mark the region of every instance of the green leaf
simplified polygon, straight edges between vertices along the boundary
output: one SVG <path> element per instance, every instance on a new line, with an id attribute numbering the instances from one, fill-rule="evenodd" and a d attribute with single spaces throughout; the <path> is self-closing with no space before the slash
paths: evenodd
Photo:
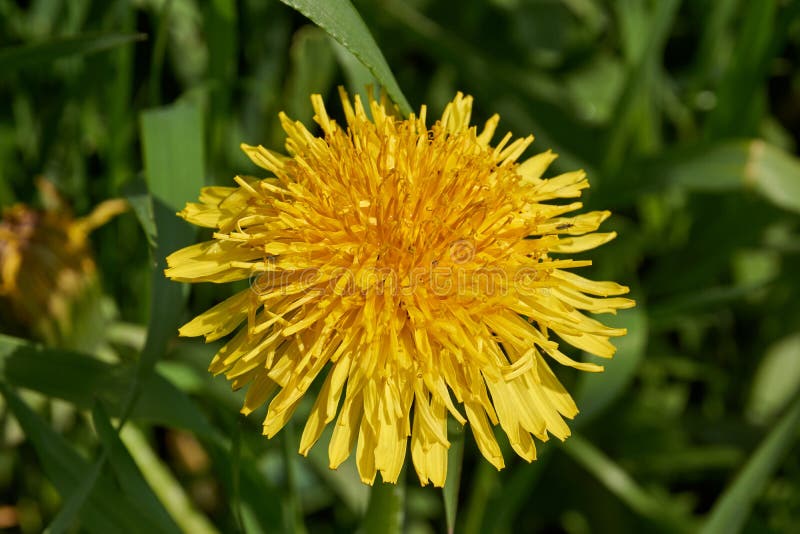
<path id="1" fill-rule="evenodd" d="M 762 0 L 758 2 L 743 2 L 737 14 L 742 17 L 743 24 L 732 54 L 734 59 L 728 63 L 728 68 L 718 90 L 718 103 L 711 112 L 707 122 L 708 137 L 712 139 L 726 136 L 755 134 L 764 111 L 764 102 L 759 93 L 767 76 L 776 51 L 785 39 L 789 16 L 776 17 L 779 3 L 775 0 Z"/>
<path id="2" fill-rule="evenodd" d="M 222 446 L 218 443 L 210 443 L 208 451 L 212 458 L 212 467 L 215 471 L 216 476 L 225 489 L 226 494 L 231 496 L 238 495 L 239 502 L 232 502 L 231 506 L 238 506 L 242 521 L 245 525 L 245 532 L 257 531 L 253 526 L 248 528 L 247 524 L 260 526 L 262 532 L 280 532 L 284 521 L 281 506 L 281 501 L 284 496 L 284 489 L 273 486 L 262 473 L 262 468 L 254 458 L 246 454 L 246 450 L 241 450 L 238 458 L 234 455 L 236 451 Z"/>
<path id="3" fill-rule="evenodd" d="M 702 534 L 719 534 L 739 531 L 743 526 L 756 500 L 761 494 L 769 478 L 798 436 L 798 425 L 800 425 L 800 390 L 797 391 L 796 399 L 760 445 L 734 481 L 725 491 L 713 507 L 707 521 L 701 530 Z"/>
<path id="4" fill-rule="evenodd" d="M 140 470 L 148 485 L 158 497 L 173 519 L 178 523 L 179 531 L 194 534 L 217 534 L 217 530 L 207 517 L 201 512 L 197 510 L 192 500 L 168 467 L 151 448 L 143 434 L 134 425 L 127 425 L 119 432 L 119 438 Z"/>
<path id="5" fill-rule="evenodd" d="M 450 446 L 448 450 L 447 467 L 447 476 L 443 490 L 443 495 L 447 528 L 449 534 L 455 532 L 456 517 L 458 505 L 458 499 L 463 459 L 465 433 L 463 428 L 452 430 L 449 435 Z"/>
<path id="6" fill-rule="evenodd" d="M 601 373 L 581 373 L 575 396 L 580 412 L 575 424 L 584 425 L 601 413 L 622 394 L 630 383 L 644 355 L 648 336 L 648 325 L 643 303 L 639 302 L 635 308 L 620 311 L 616 316 L 609 315 L 603 318 L 603 322 L 609 326 L 627 328 L 628 334 L 613 341 L 618 350 L 612 359 L 603 361 L 605 371 Z"/>
<path id="7" fill-rule="evenodd" d="M 139 180 L 133 182 L 125 188 L 125 197 L 135 214 L 139 223 L 147 238 L 149 244 L 151 248 L 157 247 L 157 239 L 158 235 L 154 216 L 152 199 L 143 181 Z"/>
<path id="8" fill-rule="evenodd" d="M 667 183 L 692 190 L 709 191 L 727 191 L 741 189 L 752 189 L 776 205 L 795 212 L 800 212 L 800 160 L 788 153 L 759 139 L 743 141 L 728 142 L 697 153 L 687 158 L 674 158 L 675 163 L 666 168 Z"/>
<path id="9" fill-rule="evenodd" d="M 201 112 L 198 106 L 185 102 L 143 112 L 141 118 L 141 132 L 145 170 L 145 175 L 149 190 L 155 201 L 162 203 L 174 211 L 179 211 L 184 208 L 186 202 L 193 201 L 198 197 L 200 188 L 204 185 L 204 161 L 203 124 Z"/>
<path id="10" fill-rule="evenodd" d="M 346 48 L 330 37 L 330 39 L 334 53 L 347 81 L 346 85 L 350 94 L 360 94 L 363 99 L 367 97 L 366 91 L 369 86 L 375 87 L 379 85 L 377 81 L 370 71 Z"/>
<path id="11" fill-rule="evenodd" d="M 94 488 L 105 464 L 105 455 L 93 462 L 90 472 L 81 481 L 78 487 L 69 496 L 56 516 L 44 532 L 46 534 L 61 534 L 68 531 L 70 527 L 74 524 L 87 499 Z"/>
<path id="12" fill-rule="evenodd" d="M 330 90 L 335 72 L 335 63 L 332 47 L 335 43 L 325 32 L 318 28 L 310 25 L 301 28 L 295 33 L 292 46 L 290 50 L 291 67 L 286 86 L 286 111 L 289 116 L 304 123 L 309 123 L 313 115 L 313 111 L 309 96 L 316 93 L 324 95 Z"/>
<path id="13" fill-rule="evenodd" d="M 104 449 L 105 455 L 115 474 L 123 493 L 127 495 L 140 511 L 153 521 L 158 527 L 161 532 L 172 532 L 179 533 L 180 530 L 160 502 L 153 491 L 145 480 L 113 426 L 102 404 L 98 402 L 94 406 L 92 413 L 94 426 Z"/>
<path id="14" fill-rule="evenodd" d="M 110 479 L 101 472 L 92 485 L 92 468 L 88 462 L 72 449 L 63 437 L 52 430 L 46 422 L 40 417 L 5 383 L 0 380 L 0 391 L 4 396 L 9 408 L 19 422 L 27 438 L 33 446 L 40 461 L 45 474 L 65 501 L 79 504 L 83 503 L 82 493 L 89 489 L 88 493 L 80 513 L 83 528 L 92 533 L 103 534 L 110 532 L 128 533 L 145 532 L 161 532 L 157 526 L 151 522 L 149 518 L 140 514 L 135 505 L 119 492 Z"/>
<path id="15" fill-rule="evenodd" d="M 299 483 L 299 469 L 297 463 L 298 458 L 294 451 L 295 443 L 293 422 L 289 421 L 282 431 L 281 440 L 281 455 L 286 474 L 286 484 L 287 490 L 282 499 L 284 511 L 284 520 L 287 530 L 295 534 L 304 534 L 308 532 L 303 519 L 303 513 L 300 498 Z"/>
<path id="16" fill-rule="evenodd" d="M 133 34 L 103 33 L 101 34 L 86 34 L 62 38 L 52 39 L 44 42 L 0 49 L 0 65 L 2 65 L 2 75 L 6 76 L 16 69 L 38 67 L 42 63 L 47 63 L 66 57 L 76 55 L 83 55 L 108 49 L 136 41 L 146 40 L 146 34 Z"/>
<path id="17" fill-rule="evenodd" d="M 123 421 L 136 403 L 142 383 L 148 380 L 157 362 L 163 355 L 170 340 L 176 336 L 187 293 L 184 285 L 169 281 L 163 274 L 168 254 L 191 243 L 195 232 L 190 226 L 175 215 L 175 211 L 182 209 L 186 202 L 196 198 L 204 182 L 204 144 L 202 116 L 198 106 L 188 102 L 146 111 L 141 116 L 141 131 L 146 180 L 151 197 L 158 242 L 154 250 L 155 263 L 152 275 L 150 310 L 146 343 L 137 364 L 136 372 L 122 414 Z"/>
<path id="18" fill-rule="evenodd" d="M 800 340 L 800 333 L 795 333 L 770 346 L 759 365 L 754 378 L 751 394 L 746 411 L 750 419 L 760 424 L 769 421 L 784 408 L 791 399 L 793 394 L 800 389 Z"/>
<path id="19" fill-rule="evenodd" d="M 574 434 L 562 444 L 562 448 L 566 453 L 591 474 L 613 494 L 638 514 L 656 523 L 669 528 L 670 532 L 693 532 L 691 519 L 683 514 L 681 509 L 652 495 L 639 486 L 626 471 L 600 450 L 579 435 Z"/>
<path id="20" fill-rule="evenodd" d="M 613 112 L 613 127 L 608 137 L 606 148 L 605 165 L 606 171 L 615 172 L 624 163 L 626 147 L 630 144 L 637 144 L 641 149 L 652 150 L 660 144 L 660 123 L 654 102 L 657 97 L 656 89 L 665 46 L 676 15 L 680 6 L 680 0 L 663 0 L 654 4 L 653 11 L 646 16 L 640 9 L 630 9 L 636 6 L 643 7 L 643 2 L 624 1 L 616 3 L 622 27 L 628 29 L 626 42 L 628 66 L 627 76 Z"/>
<path id="21" fill-rule="evenodd" d="M 566 108 L 563 88 L 560 82 L 535 69 L 521 68 L 519 62 L 491 56 L 481 45 L 475 46 L 452 33 L 417 9 L 409 2 L 401 0 L 383 0 L 381 6 L 384 12 L 419 42 L 418 51 L 428 55 L 440 65 L 453 65 L 469 83 L 469 89 L 479 102 L 495 104 L 493 110 L 502 116 L 504 128 L 512 128 L 520 132 L 535 132 L 538 145 L 552 148 L 564 168 L 583 167 L 592 176 L 591 163 L 600 156 L 600 144 L 596 142 L 598 134 L 587 123 L 574 117 Z"/>
<path id="22" fill-rule="evenodd" d="M 18 339 L 0 335 L 0 380 L 18 387 L 30 389 L 51 397 L 63 399 L 83 409 L 90 409 L 97 399 L 101 400 L 113 414 L 121 413 L 123 400 L 127 386 L 131 383 L 134 370 L 127 366 L 113 365 L 82 354 L 66 350 L 42 348 Z M 143 383 L 141 396 L 132 414 L 136 418 L 178 428 L 184 428 L 203 436 L 213 436 L 215 432 L 206 418 L 188 397 L 158 374 L 154 374 Z"/>
<path id="23" fill-rule="evenodd" d="M 280 0 L 285 4 L 297 10 L 327 32 L 338 42 L 346 48 L 363 63 L 382 85 L 404 115 L 409 115 L 412 111 L 411 107 L 402 92 L 384 57 L 366 25 L 352 4 L 349 0 Z"/>
<path id="24" fill-rule="evenodd" d="M 366 534 L 398 534 L 403 532 L 404 514 L 404 489 L 401 476 L 399 484 L 390 484 L 376 479 L 371 489 L 369 502 L 362 525 L 362 531 Z"/>
<path id="25" fill-rule="evenodd" d="M 499 492 L 500 484 L 500 477 L 498 472 L 489 462 L 481 460 L 477 463 L 476 470 L 470 489 L 470 494 L 465 506 L 464 511 L 463 527 L 466 534 L 477 534 L 484 531 L 483 526 L 486 522 L 487 508 L 489 502 L 494 494 Z"/>

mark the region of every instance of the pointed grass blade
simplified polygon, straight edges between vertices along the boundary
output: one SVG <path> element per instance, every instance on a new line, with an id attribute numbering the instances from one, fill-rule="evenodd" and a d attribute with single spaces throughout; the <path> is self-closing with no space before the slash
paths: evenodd
<path id="1" fill-rule="evenodd" d="M 149 485 L 148 485 L 114 427 L 103 405 L 99 402 L 94 405 L 92 412 L 92 420 L 108 461 L 117 479 L 122 490 L 138 508 L 144 514 L 153 520 L 158 526 L 160 532 L 171 533 L 181 533 L 179 528 L 164 508 Z"/>
<path id="2" fill-rule="evenodd" d="M 349 0 L 280 0 L 285 4 L 295 9 L 326 31 L 338 42 L 346 48 L 357 58 L 362 62 L 383 86 L 392 100 L 399 106 L 401 113 L 408 115 L 412 112 L 411 108 L 400 88 L 383 55 L 363 20 L 353 5 Z"/>
<path id="3" fill-rule="evenodd" d="M 800 390 L 793 403 L 759 446 L 740 473 L 715 504 L 707 520 L 701 529 L 701 534 L 719 534 L 740 531 L 744 525 L 756 500 L 761 494 L 768 480 L 797 438 L 800 425 Z"/>
<path id="4" fill-rule="evenodd" d="M 70 523 L 76 514 L 81 522 L 82 530 L 98 534 L 105 534 L 109 532 L 129 533 L 144 532 L 160 532 L 157 526 L 137 511 L 136 507 L 116 488 L 111 480 L 102 473 L 87 477 L 87 473 L 92 474 L 92 466 L 81 456 L 37 414 L 4 382 L 0 380 L 0 390 L 10 410 L 19 422 L 27 438 L 33 446 L 45 474 L 71 509 L 58 524 Z M 72 508 L 80 513 L 73 514 Z"/>
<path id="5" fill-rule="evenodd" d="M 13 47 L 7 47 L 0 49 L 0 77 L 18 69 L 35 67 L 63 58 L 75 55 L 83 55 L 108 49 L 133 42 L 145 40 L 147 35 L 135 33 L 124 34 L 114 33 L 100 33 L 98 34 L 87 34 L 53 39 L 39 43 L 29 44 Z"/>

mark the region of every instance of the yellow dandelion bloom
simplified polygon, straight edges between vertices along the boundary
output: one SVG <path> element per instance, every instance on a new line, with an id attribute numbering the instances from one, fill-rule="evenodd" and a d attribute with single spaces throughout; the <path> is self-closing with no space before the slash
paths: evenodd
<path id="1" fill-rule="evenodd" d="M 193 224 L 214 229 L 213 240 L 181 249 L 168 257 L 167 277 L 183 282 L 228 282 L 250 278 L 252 287 L 231 297 L 181 327 L 179 334 L 217 340 L 247 323 L 214 357 L 209 371 L 225 374 L 235 388 L 248 387 L 242 412 L 248 414 L 270 399 L 262 431 L 271 438 L 285 425 L 319 374 L 325 377 L 302 434 L 299 452 L 306 456 L 327 425 L 335 420 L 329 447 L 330 467 L 336 469 L 356 449 L 356 464 L 363 482 L 372 484 L 379 470 L 384 481 L 397 481 L 410 442 L 412 462 L 422 484 L 444 485 L 447 471 L 447 414 L 462 424 L 469 423 L 481 453 L 499 470 L 505 464 L 492 427 L 500 424 L 516 453 L 530 462 L 536 455 L 533 436 L 544 441 L 551 434 L 563 440 L 571 433 L 564 419 L 577 415 L 576 405 L 551 370 L 547 359 L 585 371 L 601 371 L 600 365 L 572 360 L 559 349 L 558 339 L 601 357 L 611 357 L 615 350 L 608 338 L 625 334 L 625 330 L 605 326 L 584 312 L 603 313 L 633 306 L 633 300 L 617 297 L 629 289 L 616 283 L 591 281 L 570 270 L 592 263 L 560 256 L 593 248 L 615 238 L 615 233 L 593 233 L 610 214 L 606 210 L 570 216 L 582 203 L 550 201 L 577 198 L 588 184 L 583 170 L 545 179 L 541 176 L 556 156 L 548 151 L 517 162 L 534 138 L 512 139 L 511 133 L 491 144 L 500 117 L 492 116 L 480 132 L 470 122 L 472 99 L 459 93 L 432 127 L 426 125 L 426 108 L 406 120 L 398 119 L 384 100 L 369 99 L 367 110 L 357 95 L 353 101 L 342 91 L 346 129 L 330 118 L 319 95 L 311 96 L 321 137 L 281 113 L 288 156 L 257 146 L 241 145 L 252 161 L 271 175 L 267 178 L 235 177 L 237 187 L 208 187 L 179 214 Z"/>

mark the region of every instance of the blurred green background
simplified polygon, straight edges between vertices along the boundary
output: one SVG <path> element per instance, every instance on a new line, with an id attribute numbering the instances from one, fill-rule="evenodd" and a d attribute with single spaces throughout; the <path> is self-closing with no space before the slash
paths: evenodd
<path id="1" fill-rule="evenodd" d="M 586 168 L 592 187 L 584 198 L 587 208 L 614 210 L 604 228 L 620 233 L 615 241 L 591 253 L 593 277 L 629 284 L 639 306 L 609 320 L 630 330 L 603 375 L 558 372 L 582 410 L 566 443 L 539 445 L 539 460 L 528 465 L 506 448 L 507 469 L 497 473 L 478 453 L 470 432 L 452 428 L 454 452 L 447 489 L 420 488 L 412 469 L 407 468 L 405 489 L 363 487 L 350 461 L 337 472 L 327 470 L 325 437 L 307 460 L 295 454 L 306 400 L 291 427 L 270 442 L 260 435 L 262 411 L 246 418 L 238 415 L 242 396 L 204 371 L 217 346 L 176 339 L 176 326 L 233 292 L 231 285 L 182 288 L 162 277 L 163 255 L 202 236 L 172 215 L 204 184 L 231 184 L 234 174 L 257 172 L 238 149 L 240 142 L 282 147 L 277 111 L 310 122 L 309 93 L 322 92 L 337 117 L 336 86 L 358 91 L 376 79 L 356 58 L 378 53 L 344 14 L 343 1 L 299 2 L 326 27 L 344 19 L 343 47 L 298 12 L 276 1 L 238 0 L 38 0 L 0 2 L 0 205 L 41 204 L 34 178 L 50 179 L 78 216 L 107 198 L 126 197 L 134 208 L 91 235 L 102 292 L 93 292 L 73 312 L 74 334 L 58 341 L 37 339 L 33 328 L 4 321 L 0 341 L 0 425 L 0 525 L 13 531 L 166 532 L 442 532 L 692 532 L 793 532 L 800 522 L 800 455 L 795 454 L 800 418 L 800 172 L 800 2 L 789 0 L 359 0 L 354 3 L 413 109 L 424 103 L 435 118 L 458 89 L 475 96 L 474 123 L 500 112 L 500 130 L 537 135 L 531 153 L 551 148 L 560 155 L 551 172 Z M 455 458 L 463 445 L 463 470 Z M 129 422 L 116 432 L 120 415 Z"/>

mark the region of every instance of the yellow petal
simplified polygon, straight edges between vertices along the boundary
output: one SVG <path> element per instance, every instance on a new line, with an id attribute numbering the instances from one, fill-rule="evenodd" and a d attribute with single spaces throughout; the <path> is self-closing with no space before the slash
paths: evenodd
<path id="1" fill-rule="evenodd" d="M 517 167 L 517 172 L 523 179 L 523 183 L 529 183 L 534 184 L 539 183 L 542 175 L 553 161 L 557 158 L 557 155 L 550 150 L 536 155 L 528 159 Z"/>
<path id="2" fill-rule="evenodd" d="M 213 341 L 228 334 L 238 327 L 247 316 L 249 309 L 248 304 L 255 295 L 248 289 L 228 298 L 190 321 L 179 329 L 179 334 L 184 337 L 205 336 L 207 342 Z"/>

